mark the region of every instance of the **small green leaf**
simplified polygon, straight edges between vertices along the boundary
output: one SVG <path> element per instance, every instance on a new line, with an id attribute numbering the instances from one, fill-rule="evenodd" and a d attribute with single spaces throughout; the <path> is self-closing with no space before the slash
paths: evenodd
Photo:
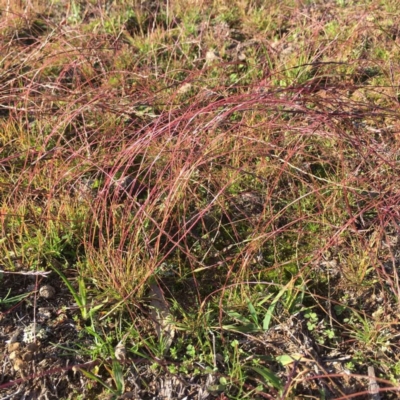
<path id="1" fill-rule="evenodd" d="M 125 384 L 124 380 L 123 371 L 120 363 L 114 360 L 112 370 L 112 374 L 115 384 L 116 384 L 117 392 L 123 394 L 125 389 Z"/>
<path id="2" fill-rule="evenodd" d="M 308 360 L 301 355 L 299 354 L 290 354 L 292 355 L 287 355 L 277 356 L 276 359 L 279 362 L 284 366 L 290 365 L 291 364 L 297 361 L 306 361 Z"/>
<path id="3" fill-rule="evenodd" d="M 269 369 L 265 367 L 261 366 L 253 366 L 249 368 L 251 369 L 263 377 L 266 383 L 272 385 L 275 389 L 279 390 L 283 390 L 283 386 L 279 378 Z"/>
<path id="4" fill-rule="evenodd" d="M 100 379 L 100 378 L 89 371 L 82 368 L 80 368 L 79 371 L 88 378 L 93 380 L 97 382 L 107 389 L 111 392 L 114 393 L 114 392 L 113 388 L 104 383 L 103 379 Z"/>
<path id="5" fill-rule="evenodd" d="M 257 324 L 258 322 L 257 312 L 256 312 L 255 308 L 252 303 L 251 303 L 249 299 L 247 301 L 249 311 L 252 317 L 254 322 Z"/>
<path id="6" fill-rule="evenodd" d="M 26 293 L 18 295 L 13 297 L 9 297 L 10 293 L 11 293 L 11 289 L 10 288 L 6 296 L 2 300 L 0 297 L 0 305 L 3 304 L 10 304 L 18 302 L 31 295 L 29 294 L 31 293 Z"/>

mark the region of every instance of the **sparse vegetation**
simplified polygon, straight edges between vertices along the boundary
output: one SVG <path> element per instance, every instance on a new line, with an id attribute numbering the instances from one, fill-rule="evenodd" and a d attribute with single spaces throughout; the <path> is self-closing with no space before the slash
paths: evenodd
<path id="1" fill-rule="evenodd" d="M 4 374 L 0 386 L 5 398 L 75 398 L 201 399 L 398 398 L 400 366 L 398 342 L 399 318 L 400 213 L 399 34 L 400 15 L 396 1 L 250 1 L 234 0 L 122 1 L 62 0 L 20 2 L 2 1 L 0 11 L 0 216 L 1 220 L 0 331 Z M 34 326 L 31 341 L 21 339 L 25 327 Z"/>

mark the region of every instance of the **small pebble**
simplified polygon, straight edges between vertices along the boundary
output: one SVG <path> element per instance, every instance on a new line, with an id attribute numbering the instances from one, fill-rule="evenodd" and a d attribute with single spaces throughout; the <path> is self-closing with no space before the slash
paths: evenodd
<path id="1" fill-rule="evenodd" d="M 44 298 L 46 299 L 50 299 L 54 297 L 55 293 L 55 288 L 50 285 L 45 285 L 39 288 L 39 296 Z"/>
<path id="2" fill-rule="evenodd" d="M 22 357 L 23 361 L 28 362 L 32 360 L 33 358 L 33 353 L 31 352 L 27 352 L 23 354 Z"/>
<path id="3" fill-rule="evenodd" d="M 51 310 L 45 307 L 39 307 L 38 309 L 37 316 L 41 321 L 50 319 L 52 315 Z"/>
<path id="4" fill-rule="evenodd" d="M 13 366 L 15 371 L 21 371 L 25 369 L 26 369 L 27 365 L 22 359 L 18 358 L 16 358 Z"/>
<path id="5" fill-rule="evenodd" d="M 39 347 L 36 343 L 32 342 L 33 343 L 28 343 L 26 347 L 26 349 L 30 352 L 35 352 L 37 351 Z"/>
<path id="6" fill-rule="evenodd" d="M 20 342 L 12 342 L 14 343 L 9 343 L 7 347 L 9 352 L 12 353 L 10 352 L 14 352 L 16 351 L 20 348 L 21 344 Z"/>

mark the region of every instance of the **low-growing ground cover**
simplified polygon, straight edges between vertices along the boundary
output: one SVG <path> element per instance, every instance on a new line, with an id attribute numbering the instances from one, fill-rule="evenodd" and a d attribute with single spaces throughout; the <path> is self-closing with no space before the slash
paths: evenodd
<path id="1" fill-rule="evenodd" d="M 0 215 L 1 221 L 0 330 L 3 374 L 0 383 L 2 398 L 239 399 L 351 398 L 398 399 L 400 366 L 399 349 L 399 157 L 399 10 L 395 1 L 156 1 L 39 1 L 29 2 L 2 1 L 0 19 Z"/>

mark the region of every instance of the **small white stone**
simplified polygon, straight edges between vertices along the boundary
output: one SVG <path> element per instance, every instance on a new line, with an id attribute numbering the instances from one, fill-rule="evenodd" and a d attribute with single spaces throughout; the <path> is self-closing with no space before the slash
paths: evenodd
<path id="1" fill-rule="evenodd" d="M 38 319 L 42 321 L 50 319 L 52 315 L 51 311 L 47 308 L 43 307 L 39 307 L 38 310 L 37 315 Z"/>
<path id="2" fill-rule="evenodd" d="M 55 289 L 50 285 L 45 285 L 39 288 L 39 296 L 44 298 L 49 299 L 53 298 L 55 294 Z"/>

